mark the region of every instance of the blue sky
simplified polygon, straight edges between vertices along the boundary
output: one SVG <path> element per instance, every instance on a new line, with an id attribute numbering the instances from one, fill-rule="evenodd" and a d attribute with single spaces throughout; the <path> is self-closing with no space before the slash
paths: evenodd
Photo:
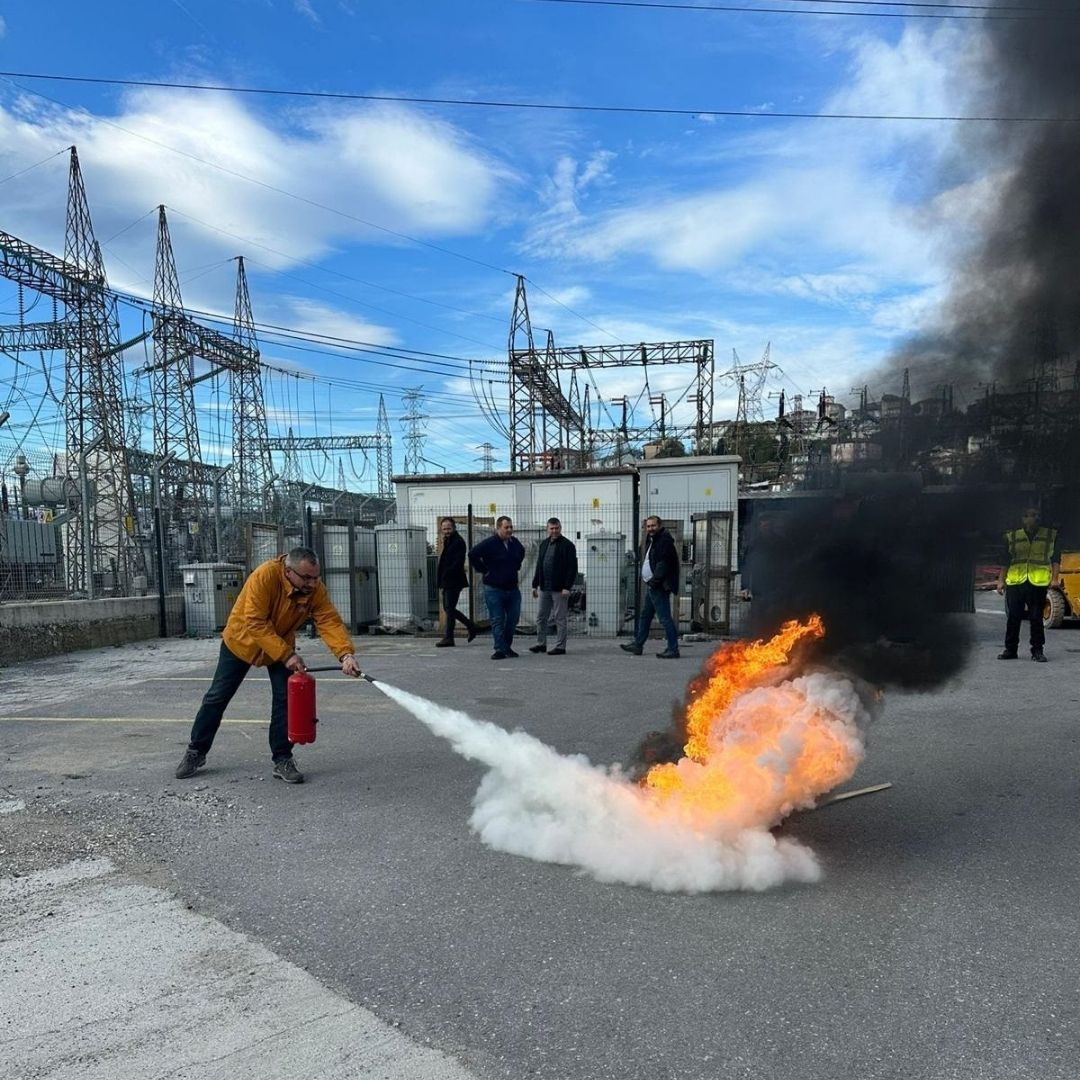
<path id="1" fill-rule="evenodd" d="M 533 326 L 552 329 L 560 346 L 713 337 L 719 373 L 772 349 L 768 393 L 813 394 L 823 386 L 846 401 L 851 387 L 870 378 L 872 395 L 899 390 L 873 377 L 896 344 L 929 326 L 996 182 L 991 165 L 956 150 L 956 125 L 946 122 L 780 119 L 775 112 L 957 115 L 978 110 L 978 22 L 651 10 L 510 0 L 368 3 L 352 0 L 162 0 L 146 5 L 54 2 L 0 4 L 0 68 L 11 71 L 385 95 L 754 111 L 750 117 L 620 115 L 338 101 L 0 79 L 0 181 L 76 142 L 110 279 L 120 290 L 150 294 L 158 203 L 166 203 L 186 304 L 231 313 L 235 254 L 246 255 L 256 320 L 312 333 L 440 354 L 442 361 L 304 352 L 263 334 L 264 358 L 312 379 L 271 374 L 266 391 L 271 434 L 372 432 L 379 389 L 386 393 L 400 469 L 403 388 L 424 387 L 430 469 L 475 469 L 485 440 L 505 467 L 507 440 L 486 423 L 474 399 L 467 361 L 504 360 L 516 271 L 528 276 Z M 62 154 L 0 185 L 0 227 L 42 247 L 62 252 L 67 159 Z M 0 457 L 8 458 L 14 440 L 41 441 L 46 408 L 31 431 L 27 410 L 45 386 L 0 359 L 0 405 L 7 399 L 14 418 L 0 433 Z M 204 450 L 225 460 L 222 389 L 209 382 L 198 391 Z M 643 386 L 639 370 L 598 375 L 595 395 L 639 397 Z M 676 400 L 689 383 L 689 372 L 668 368 L 650 382 Z M 716 419 L 735 412 L 732 380 L 717 379 Z M 17 305 L 15 287 L 0 281 L 0 309 L 8 322 Z M 338 462 L 304 461 L 311 478 L 329 482 Z M 505 371 L 490 370 L 491 388 L 506 413 Z M 364 462 L 343 462 L 350 486 L 365 486 Z M 636 407 L 640 426 L 652 420 L 646 395 Z M 124 312 L 125 328 L 138 332 L 141 315 Z"/>

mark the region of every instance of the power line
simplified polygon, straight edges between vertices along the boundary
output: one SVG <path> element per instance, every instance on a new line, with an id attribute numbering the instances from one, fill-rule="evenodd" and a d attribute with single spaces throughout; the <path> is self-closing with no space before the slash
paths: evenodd
<path id="1" fill-rule="evenodd" d="M 841 7 L 902 8 L 906 10 L 889 12 L 787 8 L 770 8 L 758 6 L 714 5 L 687 3 L 663 3 L 644 0 L 532 0 L 532 2 L 655 10 L 709 12 L 722 14 L 751 12 L 756 13 L 811 15 L 836 15 L 852 17 L 923 18 L 984 21 L 989 20 L 1031 21 L 1036 22 L 1049 21 L 1037 16 L 1048 15 L 1054 17 L 1050 20 L 1067 18 L 1070 13 L 1062 13 L 1052 8 L 1041 7 L 976 4 L 923 3 L 901 0 L 893 3 L 888 0 L 786 0 L 790 3 L 830 3 Z M 994 13 L 985 15 L 951 14 L 955 10 Z M 1012 12 L 1025 14 L 999 14 L 1002 12 Z"/>
<path id="2" fill-rule="evenodd" d="M 478 364 L 488 369 L 497 370 L 506 367 L 506 362 L 493 360 L 477 360 L 452 354 L 445 354 L 386 345 L 311 331 L 299 328 L 259 321 L 255 321 L 254 325 L 257 329 L 310 342 L 332 345 L 354 351 L 397 359 L 410 359 L 421 358 L 451 369 L 452 375 L 464 374 L 464 368 L 456 365 Z M 185 312 L 213 323 L 230 326 L 232 321 L 222 314 L 185 306 Z M 112 289 L 112 293 L 119 299 L 141 310 L 152 310 L 152 302 L 134 294 Z"/>
<path id="3" fill-rule="evenodd" d="M 59 150 L 38 162 L 0 179 L 0 185 L 7 182 L 33 170 L 50 161 L 54 158 L 62 154 L 68 153 L 72 148 L 69 146 Z"/>
<path id="4" fill-rule="evenodd" d="M 231 232 L 209 223 L 178 209 L 174 206 L 169 206 L 170 211 L 198 225 L 243 243 L 259 248 L 279 257 L 365 286 L 478 319 L 487 319 L 501 324 L 505 321 L 487 314 L 474 312 L 415 294 L 371 282 L 332 268 L 323 267 L 317 263 L 280 251 L 258 241 Z M 266 266 L 270 272 L 294 277 L 301 282 L 356 303 L 364 302 L 307 281 L 294 275 Z M 385 310 L 367 304 L 376 310 Z"/>
<path id="5" fill-rule="evenodd" d="M 1014 116 L 785 112 L 744 109 L 684 108 L 530 102 L 325 92 L 170 82 L 0 71 L 0 76 L 12 80 L 18 78 L 105 85 L 175 89 L 241 94 L 419 104 L 566 112 L 693 117 L 701 116 L 787 119 L 1015 123 L 1078 123 L 1080 116 Z M 348 213 L 277 187 L 127 129 L 102 117 L 94 117 L 98 121 L 167 150 L 262 187 L 391 235 L 476 264 L 500 273 L 513 274 L 506 269 L 365 220 Z M 13 82 L 16 87 L 66 108 L 74 107 Z"/>

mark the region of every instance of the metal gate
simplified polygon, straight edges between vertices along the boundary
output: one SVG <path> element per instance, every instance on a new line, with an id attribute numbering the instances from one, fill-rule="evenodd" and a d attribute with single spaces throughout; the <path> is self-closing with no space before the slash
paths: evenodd
<path id="1" fill-rule="evenodd" d="M 693 543 L 692 600 L 691 626 L 694 631 L 717 634 L 728 634 L 730 627 L 730 612 L 733 582 L 732 566 L 732 548 L 733 514 L 729 511 L 711 511 L 706 513 L 691 515 Z"/>

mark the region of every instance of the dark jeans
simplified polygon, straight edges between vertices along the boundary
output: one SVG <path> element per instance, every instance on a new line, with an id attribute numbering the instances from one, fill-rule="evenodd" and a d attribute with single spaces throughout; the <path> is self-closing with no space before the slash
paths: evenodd
<path id="1" fill-rule="evenodd" d="M 485 585 L 484 590 L 486 603 L 490 618 L 495 651 L 507 654 L 512 647 L 514 633 L 520 616 L 521 604 L 521 594 L 519 589 L 504 590 Z"/>
<path id="2" fill-rule="evenodd" d="M 194 722 L 188 748 L 203 754 L 208 752 L 221 723 L 226 708 L 237 691 L 251 666 L 231 652 L 223 642 L 220 649 L 218 664 L 210 687 L 204 697 Z M 287 682 L 291 672 L 284 664 L 276 663 L 267 667 L 272 689 L 272 698 L 269 742 L 274 762 L 291 756 L 293 745 L 288 739 L 287 718 Z"/>
<path id="3" fill-rule="evenodd" d="M 668 651 L 677 653 L 679 649 L 677 629 L 671 613 L 671 594 L 662 589 L 654 589 L 646 586 L 644 590 L 645 594 L 634 643 L 641 647 L 645 645 L 654 616 L 658 618 L 665 631 Z"/>
<path id="4" fill-rule="evenodd" d="M 469 631 L 474 630 L 474 625 L 469 618 L 456 608 L 462 589 L 442 589 L 442 604 L 446 617 L 445 640 L 454 640 L 455 623 L 459 622 Z"/>
<path id="5" fill-rule="evenodd" d="M 1030 619 L 1030 644 L 1032 651 L 1041 650 L 1045 642 L 1045 631 L 1043 619 L 1047 587 L 1034 585 L 1028 582 L 1015 585 L 1006 585 L 1005 594 L 1007 619 L 1005 641 L 1005 650 L 1014 652 L 1018 649 L 1022 621 Z"/>

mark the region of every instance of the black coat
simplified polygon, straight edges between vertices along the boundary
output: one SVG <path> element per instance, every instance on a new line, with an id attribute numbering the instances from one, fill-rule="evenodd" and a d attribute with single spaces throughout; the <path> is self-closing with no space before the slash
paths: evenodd
<path id="1" fill-rule="evenodd" d="M 518 572 L 525 558 L 525 549 L 519 540 L 512 535 L 508 543 L 504 543 L 497 535 L 493 535 L 473 547 L 469 554 L 469 559 L 473 569 L 482 573 L 484 585 L 505 590 L 512 590 L 518 588 Z"/>
<path id="2" fill-rule="evenodd" d="M 674 540 L 668 531 L 662 528 L 655 533 L 650 541 L 646 539 L 649 563 L 653 574 L 648 587 L 659 589 L 669 593 L 678 593 L 679 579 L 679 561 Z"/>
<path id="3" fill-rule="evenodd" d="M 572 541 L 563 536 L 555 542 L 553 572 L 554 581 L 550 584 L 552 591 L 571 590 L 576 582 L 578 571 L 576 548 Z M 551 537 L 547 537 L 539 544 L 537 564 L 532 581 L 532 589 L 540 588 L 543 565 L 549 546 L 552 542 Z"/>
<path id="4" fill-rule="evenodd" d="M 437 567 L 437 588 L 444 590 L 462 590 L 468 587 L 468 581 L 465 571 L 465 563 L 467 551 L 466 543 L 463 537 L 455 531 L 445 538 Z"/>

